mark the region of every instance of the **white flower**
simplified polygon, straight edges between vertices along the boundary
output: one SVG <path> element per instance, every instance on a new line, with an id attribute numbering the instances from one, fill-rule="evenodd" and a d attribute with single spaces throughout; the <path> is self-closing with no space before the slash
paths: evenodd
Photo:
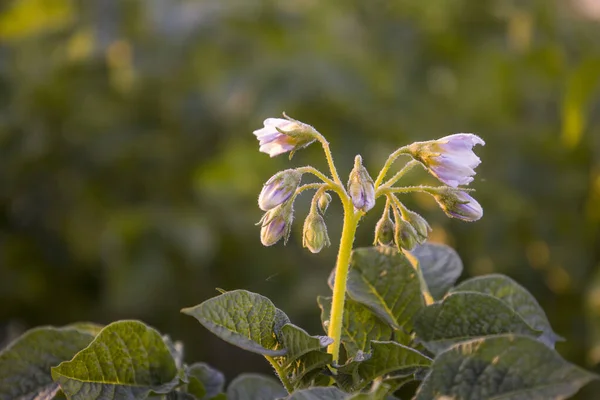
<path id="1" fill-rule="evenodd" d="M 264 122 L 264 127 L 253 132 L 259 141 L 260 151 L 268 154 L 272 157 L 291 151 L 295 151 L 308 145 L 316 139 L 314 128 L 295 120 L 278 118 L 267 118 Z"/>
<path id="2" fill-rule="evenodd" d="M 455 188 L 461 185 L 467 185 L 472 181 L 475 174 L 474 170 L 481 162 L 479 158 L 472 150 L 476 144 L 485 145 L 484 141 L 474 134 L 462 133 L 447 136 L 434 141 L 420 142 L 415 143 L 409 146 L 410 154 L 427 168 L 429 172 L 445 184 Z"/>

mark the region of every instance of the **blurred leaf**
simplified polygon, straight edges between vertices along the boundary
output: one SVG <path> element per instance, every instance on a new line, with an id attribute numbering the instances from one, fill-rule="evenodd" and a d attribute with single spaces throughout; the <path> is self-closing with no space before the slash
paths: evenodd
<path id="1" fill-rule="evenodd" d="M 346 350 L 348 358 L 354 357 L 358 351 L 367 352 L 370 350 L 370 344 L 372 340 L 376 340 L 381 341 L 390 340 L 392 336 L 392 328 L 369 310 L 367 307 L 347 297 L 344 306 L 342 333 L 341 340 Z M 325 330 L 329 323 L 331 304 L 332 298 L 319 296 L 317 299 L 321 312 L 321 318 Z"/>
<path id="2" fill-rule="evenodd" d="M 204 363 L 195 363 L 187 368 L 187 374 L 189 381 L 187 387 L 187 391 L 195 396 L 198 400 L 207 400 L 213 398 L 223 391 L 225 380 L 224 374 Z"/>
<path id="3" fill-rule="evenodd" d="M 144 399 L 150 392 L 161 393 L 168 393 L 179 383 L 178 372 L 170 351 L 157 331 L 138 321 L 117 321 L 105 327 L 87 348 L 77 353 L 71 361 L 65 361 L 52 369 L 52 377 L 69 398 L 87 397 L 92 392 L 94 397 L 102 397 L 108 399 L 119 399 L 123 398 Z"/>
<path id="4" fill-rule="evenodd" d="M 210 331 L 225 341 L 249 351 L 268 356 L 281 356 L 287 352 L 283 349 L 278 349 L 278 344 L 274 332 L 274 325 L 276 321 L 276 309 L 272 302 L 266 297 L 243 290 L 234 290 L 210 299 L 197 306 L 183 309 L 182 312 L 195 318 Z"/>
<path id="5" fill-rule="evenodd" d="M 434 361 L 430 373 L 419 388 L 415 400 L 430 400 L 434 398 L 448 398 L 457 399 L 478 398 L 522 400 L 532 400 L 536 399 L 553 400 L 565 399 L 579 390 L 578 388 L 599 377 L 563 360 L 559 354 L 533 338 L 515 335 L 501 335 L 483 338 L 461 343 L 440 354 Z"/>
<path id="6" fill-rule="evenodd" d="M 460 276 L 463 270 L 463 265 L 461 260 L 455 250 L 446 245 L 425 243 L 425 244 L 418 246 L 412 251 L 412 255 L 417 258 L 419 267 L 430 293 L 435 300 L 440 300 L 455 283 Z"/>
<path id="7" fill-rule="evenodd" d="M 502 300 L 528 323 L 530 327 L 543 333 L 538 339 L 552 348 L 556 341 L 565 340 L 554 333 L 544 311 L 539 305 L 535 298 L 523 287 L 507 276 L 498 274 L 491 274 L 484 276 L 470 279 L 453 288 L 450 292 L 477 292 L 487 294 Z"/>
<path id="8" fill-rule="evenodd" d="M 389 324 L 398 329 L 402 329 L 409 333 L 412 329 L 412 319 L 415 313 L 424 306 L 419 279 L 418 275 L 410 262 L 403 254 L 390 247 L 372 247 L 353 250 L 347 285 L 347 293 L 354 300 L 365 305 L 381 318 Z"/>
<path id="9" fill-rule="evenodd" d="M 541 332 L 534 330 L 515 312 L 502 301 L 489 295 L 473 292 L 457 292 L 449 295 L 442 301 L 427 307 L 419 312 L 415 318 L 415 330 L 418 337 L 429 351 L 437 353 L 458 342 L 478 337 L 504 333 L 516 333 L 538 337 Z"/>
<path id="10" fill-rule="evenodd" d="M 95 336 L 104 328 L 104 326 L 99 324 L 88 322 L 76 322 L 78 323 L 73 323 L 66 326 L 66 328 L 72 328 L 89 334 Z"/>
<path id="11" fill-rule="evenodd" d="M 7 10 L 0 14 L 0 38 L 16 39 L 27 36 L 37 34 L 46 30 L 52 30 L 63 27 L 73 19 L 74 15 L 74 6 L 70 0 L 21 0 L 17 1 L 13 1 L 11 5 Z"/>
<path id="12" fill-rule="evenodd" d="M 59 389 L 58 383 L 53 382 L 50 372 L 50 368 L 57 365 L 63 361 L 71 359 L 76 353 L 87 346 L 94 339 L 93 335 L 70 327 L 64 328 L 40 327 L 28 331 L 0 352 L 0 400 L 20 399 L 24 400 L 31 399 L 45 400 L 52 399 Z"/>
<path id="13" fill-rule="evenodd" d="M 357 360 L 338 369 L 338 375 L 336 378 L 342 387 L 349 391 L 355 391 L 363 388 L 370 384 L 373 379 L 395 372 L 417 368 L 427 367 L 431 364 L 432 360 L 419 352 L 409 347 L 393 342 L 384 342 L 372 341 L 372 352 L 369 358 L 362 361 Z"/>
<path id="14" fill-rule="evenodd" d="M 317 388 L 313 388 L 297 391 L 292 394 L 285 399 L 287 400 L 343 400 L 347 398 L 348 394 L 343 392 L 335 387 L 319 387 Z"/>
<path id="15" fill-rule="evenodd" d="M 273 378 L 257 374 L 242 374 L 235 378 L 230 384 L 226 391 L 227 400 L 273 400 L 282 397 L 287 396 L 286 390 L 276 381 Z"/>

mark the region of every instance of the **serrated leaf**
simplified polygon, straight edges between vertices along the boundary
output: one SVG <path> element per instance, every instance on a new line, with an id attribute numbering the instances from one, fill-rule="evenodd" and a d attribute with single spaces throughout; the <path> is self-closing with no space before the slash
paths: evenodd
<path id="1" fill-rule="evenodd" d="M 231 291 L 210 299 L 197 306 L 183 309 L 183 313 L 194 317 L 207 329 L 222 339 L 232 344 L 249 351 L 268 356 L 282 356 L 287 352 L 280 348 L 274 332 L 275 321 L 281 323 L 283 318 L 271 301 L 267 298 L 258 294 L 242 290 Z"/>
<path id="2" fill-rule="evenodd" d="M 456 345 L 438 356 L 433 363 L 430 374 L 426 378 L 417 393 L 416 400 L 426 400 L 448 398 L 455 400 L 472 399 L 532 400 L 553 400 L 564 399 L 574 394 L 584 385 L 599 377 L 563 360 L 559 354 L 533 338 L 517 335 L 499 335 L 469 341 Z"/>
<path id="3" fill-rule="evenodd" d="M 460 276 L 463 270 L 463 265 L 461 260 L 456 251 L 447 245 L 426 243 L 418 246 L 412 251 L 412 255 L 418 260 L 420 270 L 430 293 L 435 300 L 440 300 L 455 283 Z"/>
<path id="4" fill-rule="evenodd" d="M 200 400 L 211 399 L 223 391 L 225 382 L 225 377 L 221 372 L 204 363 L 195 363 L 187 367 L 187 374 L 189 381 L 186 390 Z"/>
<path id="5" fill-rule="evenodd" d="M 41 400 L 52 399 L 59 390 L 59 386 L 51 379 L 50 368 L 66 360 L 70 360 L 76 353 L 87 346 L 95 338 L 91 334 L 72 328 L 39 327 L 28 331 L 5 348 L 0 354 L 0 400 L 25 400 L 36 399 Z"/>
<path id="6" fill-rule="evenodd" d="M 353 250 L 347 286 L 347 293 L 354 300 L 366 306 L 395 329 L 403 329 L 407 332 L 412 331 L 412 318 L 417 311 L 424 307 L 424 300 L 422 296 L 419 276 L 410 262 L 402 253 L 390 247 L 372 247 Z"/>
<path id="7" fill-rule="evenodd" d="M 315 376 L 310 375 L 308 379 L 304 379 L 308 374 L 316 370 L 324 370 L 332 361 L 332 355 L 321 351 L 312 351 L 302 356 L 289 364 L 285 368 L 285 372 L 294 388 L 301 388 L 306 387 Z"/>
<path id="8" fill-rule="evenodd" d="M 431 364 L 432 360 L 419 352 L 409 347 L 391 341 L 385 342 L 372 341 L 372 353 L 370 357 L 363 361 L 353 362 L 345 366 L 338 369 L 338 381 L 344 390 L 353 391 L 359 390 L 365 387 L 376 378 L 395 372 L 417 368 L 427 367 Z"/>
<path id="9" fill-rule="evenodd" d="M 86 348 L 77 353 L 71 361 L 66 361 L 51 369 L 54 381 L 58 383 L 69 399 L 145 399 L 151 391 L 157 393 L 169 393 L 178 383 L 178 372 L 171 354 L 158 331 L 138 321 L 119 321 L 106 326 Z"/>
<path id="10" fill-rule="evenodd" d="M 249 374 L 242 374 L 235 378 L 230 384 L 227 390 L 227 400 L 273 400 L 282 397 L 287 396 L 287 391 L 283 388 L 279 382 L 272 378 L 258 374 Z"/>
<path id="11" fill-rule="evenodd" d="M 313 388 L 297 391 L 292 394 L 285 399 L 289 400 L 345 400 L 348 394 L 334 387 L 316 387 L 318 388 Z"/>
<path id="12" fill-rule="evenodd" d="M 310 352 L 326 347 L 334 341 L 332 339 L 326 336 L 312 336 L 302 329 L 292 324 L 288 323 L 281 330 L 281 340 L 284 347 L 287 352 L 285 357 L 285 361 L 284 365 L 287 365 L 294 361 L 298 358 Z"/>
<path id="13" fill-rule="evenodd" d="M 553 348 L 556 341 L 563 341 L 564 339 L 555 333 L 552 329 L 544 311 L 536 300 L 527 290 L 512 279 L 504 275 L 498 274 L 492 274 L 484 276 L 473 278 L 463 282 L 451 290 L 453 292 L 468 291 L 484 293 L 502 300 L 518 314 L 534 329 L 543 332 L 539 340 Z"/>
<path id="14" fill-rule="evenodd" d="M 377 316 L 367 307 L 349 298 L 345 300 L 344 308 L 341 341 L 349 358 L 353 358 L 358 351 L 368 352 L 370 349 L 370 342 L 373 340 L 390 340 L 392 337 L 392 327 Z M 325 331 L 329 322 L 332 298 L 319 296 L 317 301 L 321 310 L 321 318 Z"/>
<path id="15" fill-rule="evenodd" d="M 477 337 L 506 333 L 515 333 L 538 337 L 541 332 L 534 330 L 516 313 L 504 302 L 492 296 L 475 292 L 457 292 L 449 295 L 442 301 L 431 305 L 421 310 L 415 317 L 415 331 L 425 347 L 432 352 L 437 353 L 458 342 L 468 340 Z"/>

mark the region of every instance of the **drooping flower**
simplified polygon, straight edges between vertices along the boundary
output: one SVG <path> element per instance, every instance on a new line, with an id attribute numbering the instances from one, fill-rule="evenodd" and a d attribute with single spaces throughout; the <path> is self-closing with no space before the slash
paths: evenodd
<path id="1" fill-rule="evenodd" d="M 292 152 L 307 146 L 316 140 L 317 134 L 313 127 L 298 121 L 292 119 L 272 118 L 268 118 L 264 120 L 264 127 L 253 132 L 259 141 L 260 151 L 268 154 L 272 157 L 288 152 Z"/>
<path id="2" fill-rule="evenodd" d="M 258 199 L 258 203 L 261 210 L 267 211 L 272 209 L 287 201 L 294 194 L 300 183 L 302 177 L 301 173 L 294 169 L 287 169 L 289 170 L 280 171 L 269 179 L 264 185 Z"/>
<path id="3" fill-rule="evenodd" d="M 473 151 L 473 147 L 478 144 L 485 145 L 484 141 L 476 135 L 467 133 L 457 133 L 434 141 L 416 142 L 409 146 L 409 152 L 413 157 L 424 165 L 432 175 L 448 186 L 455 187 L 462 185 L 467 185 L 472 181 L 475 174 L 474 170 L 481 162 L 479 158 Z"/>
<path id="4" fill-rule="evenodd" d="M 483 210 L 480 204 L 471 196 L 467 192 L 446 188 L 431 193 L 444 212 L 450 217 L 459 219 L 468 222 L 478 221 L 483 215 Z"/>
<path id="5" fill-rule="evenodd" d="M 357 155 L 355 159 L 355 165 L 349 176 L 348 189 L 348 193 L 352 200 L 354 207 L 359 210 L 366 212 L 375 206 L 375 195 L 374 182 L 362 164 L 362 159 L 360 155 Z"/>
<path id="6" fill-rule="evenodd" d="M 327 231 L 327 228 L 323 218 L 316 210 L 311 210 L 305 221 L 303 229 L 303 246 L 308 249 L 313 253 L 318 253 L 325 247 L 330 246 L 330 242 Z"/>
<path id="7" fill-rule="evenodd" d="M 264 246 L 271 246 L 273 245 L 283 238 L 285 244 L 287 241 L 291 230 L 291 226 L 293 219 L 293 207 L 292 203 L 288 201 L 266 212 L 259 222 L 261 225 L 261 241 Z"/>
<path id="8" fill-rule="evenodd" d="M 383 246 L 388 245 L 392 243 L 394 239 L 394 232 L 395 226 L 389 215 L 389 208 L 387 208 L 380 219 L 377 223 L 375 229 L 375 234 L 374 245 L 378 244 Z"/>

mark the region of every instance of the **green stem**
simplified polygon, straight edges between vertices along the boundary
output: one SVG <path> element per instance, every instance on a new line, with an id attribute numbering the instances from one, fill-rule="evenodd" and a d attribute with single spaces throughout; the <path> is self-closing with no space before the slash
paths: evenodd
<path id="1" fill-rule="evenodd" d="M 401 155 L 406 153 L 408 150 L 408 146 L 405 146 L 398 149 L 391 154 L 386 161 L 377 178 L 375 182 L 375 188 L 378 188 L 381 184 L 393 162 Z"/>
<path id="2" fill-rule="evenodd" d="M 319 134 L 318 139 L 322 146 L 325 154 L 330 171 L 334 181 L 344 190 L 344 186 L 340 179 L 336 168 L 334 164 L 332 154 L 330 149 L 329 144 L 325 137 Z"/>
<path id="3" fill-rule="evenodd" d="M 328 334 L 334 341 L 328 348 L 328 353 L 332 354 L 334 364 L 338 362 L 339 358 L 339 354 L 344 305 L 347 279 L 352 248 L 357 227 L 362 213 L 355 213 L 351 198 L 347 198 L 343 201 L 344 207 L 344 218 L 342 234 L 340 242 L 340 246 L 337 259 L 335 273 L 335 279 Z"/>
<path id="4" fill-rule="evenodd" d="M 273 357 L 267 356 L 263 356 L 268 360 L 275 370 L 277 374 L 288 393 L 292 393 L 294 389 L 287 377 L 287 376 L 283 370 L 283 369 L 276 361 Z"/>
<path id="5" fill-rule="evenodd" d="M 391 178 L 378 189 L 378 190 L 383 189 L 381 188 L 391 187 L 400 179 L 413 168 L 420 163 L 416 160 L 412 160 L 405 164 L 403 168 L 399 171 Z"/>

